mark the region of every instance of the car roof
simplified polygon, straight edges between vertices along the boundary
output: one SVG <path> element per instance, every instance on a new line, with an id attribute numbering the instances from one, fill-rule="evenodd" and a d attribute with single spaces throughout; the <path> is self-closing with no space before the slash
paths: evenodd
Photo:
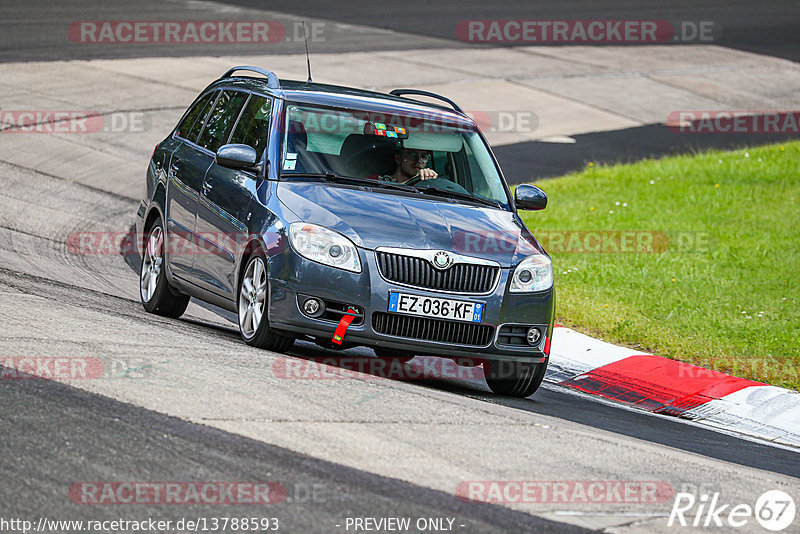
<path id="1" fill-rule="evenodd" d="M 324 106 L 329 106 L 379 112 L 396 113 L 428 114 L 432 112 L 451 123 L 475 127 L 475 123 L 470 117 L 447 106 L 373 91 L 338 85 L 283 79 L 279 80 L 280 88 L 270 86 L 267 79 L 248 76 L 228 76 L 215 81 L 207 89 L 223 85 L 230 87 L 266 93 L 293 102 Z"/>

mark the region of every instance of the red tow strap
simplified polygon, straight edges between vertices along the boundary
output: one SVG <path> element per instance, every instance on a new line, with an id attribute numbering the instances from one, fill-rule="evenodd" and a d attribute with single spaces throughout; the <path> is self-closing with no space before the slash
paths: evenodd
<path id="1" fill-rule="evenodd" d="M 338 345 L 342 345 L 345 334 L 348 328 L 352 322 L 355 318 L 356 311 L 349 307 L 346 315 L 344 315 L 338 324 L 333 336 L 332 342 Z"/>

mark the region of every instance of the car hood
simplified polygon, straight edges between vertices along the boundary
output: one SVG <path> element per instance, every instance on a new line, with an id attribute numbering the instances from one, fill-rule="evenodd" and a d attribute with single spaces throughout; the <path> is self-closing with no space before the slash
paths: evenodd
<path id="1" fill-rule="evenodd" d="M 454 203 L 440 197 L 411 197 L 385 192 L 314 182 L 280 182 L 277 191 L 278 199 L 302 221 L 321 225 L 335 230 L 347 236 L 359 246 L 371 250 L 381 246 L 403 248 L 446 250 L 495 261 L 506 267 L 514 265 L 526 256 L 542 252 L 542 248 L 516 214 L 504 210 Z"/>

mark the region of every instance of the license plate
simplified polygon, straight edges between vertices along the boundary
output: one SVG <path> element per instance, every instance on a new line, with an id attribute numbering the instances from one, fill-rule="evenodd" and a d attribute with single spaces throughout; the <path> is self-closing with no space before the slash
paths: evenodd
<path id="1" fill-rule="evenodd" d="M 455 300 L 402 293 L 391 291 L 389 295 L 388 311 L 398 313 L 476 323 L 481 323 L 484 303 L 478 302 Z"/>

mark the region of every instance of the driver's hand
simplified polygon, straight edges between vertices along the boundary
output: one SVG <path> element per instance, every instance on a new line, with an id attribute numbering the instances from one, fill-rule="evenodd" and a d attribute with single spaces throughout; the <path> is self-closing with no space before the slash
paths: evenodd
<path id="1" fill-rule="evenodd" d="M 421 169 L 417 177 L 422 180 L 436 179 L 439 175 L 432 169 L 426 168 Z"/>

